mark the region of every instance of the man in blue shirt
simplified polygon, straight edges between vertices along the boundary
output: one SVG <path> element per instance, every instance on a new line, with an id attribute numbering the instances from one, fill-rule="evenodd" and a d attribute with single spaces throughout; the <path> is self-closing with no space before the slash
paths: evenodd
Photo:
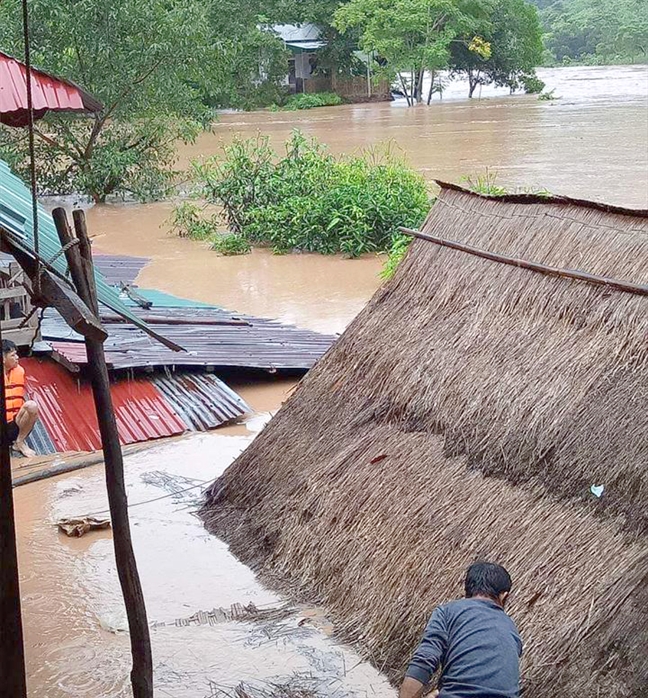
<path id="1" fill-rule="evenodd" d="M 519 660 L 522 653 L 522 643 L 515 624 L 503 610 L 512 586 L 510 575 L 502 566 L 491 563 L 481 562 L 472 565 L 468 570 L 465 582 L 465 598 L 439 607 L 433 613 L 407 671 L 400 693 L 400 698 L 419 698 L 435 672 L 440 667 L 438 698 L 519 698 L 520 692 Z"/>

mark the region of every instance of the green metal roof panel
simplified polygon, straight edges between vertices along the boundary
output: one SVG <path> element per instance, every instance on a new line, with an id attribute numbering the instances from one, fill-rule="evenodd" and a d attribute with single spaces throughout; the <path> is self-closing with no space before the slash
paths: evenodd
<path id="1" fill-rule="evenodd" d="M 141 296 L 152 303 L 152 308 L 187 308 L 222 309 L 217 306 L 212 305 L 198 301 L 182 298 L 154 289 L 147 289 L 136 287 L 134 290 Z M 140 307 L 132 300 L 123 292 L 120 297 L 128 307 Z"/>
<path id="2" fill-rule="evenodd" d="M 23 247 L 34 254 L 34 240 L 32 220 L 32 203 L 30 189 L 10 169 L 6 162 L 0 160 L 0 226 L 8 232 Z M 65 277 L 68 273 L 67 263 L 64 254 L 60 254 L 62 249 L 52 216 L 39 203 L 38 210 L 39 244 L 40 256 Z M 147 325 L 134 315 L 126 304 L 120 299 L 118 291 L 106 283 L 102 275 L 95 270 L 95 275 L 98 299 L 101 303 L 125 317 L 135 325 L 149 332 Z"/>

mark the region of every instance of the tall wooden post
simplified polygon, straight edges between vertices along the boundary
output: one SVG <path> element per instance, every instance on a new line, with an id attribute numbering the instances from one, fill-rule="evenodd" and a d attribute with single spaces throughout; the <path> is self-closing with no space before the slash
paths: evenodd
<path id="1" fill-rule="evenodd" d="M 10 445 L 6 437 L 7 431 L 4 373 L 4 366 L 0 370 L 0 695 L 15 698 L 26 698 L 27 694 L 19 580 L 11 472 Z M 0 329 L 0 344 L 2 338 Z"/>
<path id="2" fill-rule="evenodd" d="M 144 599 L 133 549 L 129 521 L 122 452 L 113 408 L 110 384 L 102 341 L 86 336 L 85 342 L 94 399 L 104 455 L 106 484 L 113 531 L 113 540 L 117 569 L 127 613 L 133 662 L 131 677 L 134 698 L 153 698 L 153 671 L 149 629 Z M 75 211 L 74 218 L 78 244 L 68 247 L 65 253 L 72 278 L 78 294 L 92 312 L 98 317 L 98 307 L 89 239 L 87 233 L 83 211 Z M 75 237 L 69 227 L 65 210 L 59 207 L 52 212 L 62 246 L 66 247 Z"/>

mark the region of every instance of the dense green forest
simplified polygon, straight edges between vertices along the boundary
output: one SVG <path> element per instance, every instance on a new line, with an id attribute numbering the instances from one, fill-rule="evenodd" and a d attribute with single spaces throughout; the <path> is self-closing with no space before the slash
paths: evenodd
<path id="1" fill-rule="evenodd" d="M 547 51 L 545 63 L 569 64 L 573 62 L 595 64 L 648 62 L 648 0 L 530 0 L 538 7 L 545 32 L 544 41 Z"/>

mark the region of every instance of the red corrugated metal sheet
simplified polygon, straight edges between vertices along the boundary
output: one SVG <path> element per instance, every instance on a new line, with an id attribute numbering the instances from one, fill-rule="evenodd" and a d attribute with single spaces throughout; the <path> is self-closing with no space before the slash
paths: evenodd
<path id="1" fill-rule="evenodd" d="M 87 451 L 100 449 L 101 443 L 90 386 L 81 382 L 59 365 L 50 360 L 41 360 L 32 358 L 21 361 L 27 373 L 29 394 L 38 402 L 42 421 L 58 451 Z M 116 381 L 111 388 L 120 438 L 123 445 L 183 433 L 187 428 L 182 420 L 173 410 L 156 387 L 146 379 Z"/>
<path id="2" fill-rule="evenodd" d="M 99 111 L 102 107 L 95 99 L 73 84 L 38 70 L 32 69 L 32 98 L 35 118 L 40 118 L 47 110 L 68 111 Z M 27 112 L 26 66 L 22 63 L 9 55 L 0 52 L 0 122 L 13 126 L 25 126 L 27 122 Z"/>

